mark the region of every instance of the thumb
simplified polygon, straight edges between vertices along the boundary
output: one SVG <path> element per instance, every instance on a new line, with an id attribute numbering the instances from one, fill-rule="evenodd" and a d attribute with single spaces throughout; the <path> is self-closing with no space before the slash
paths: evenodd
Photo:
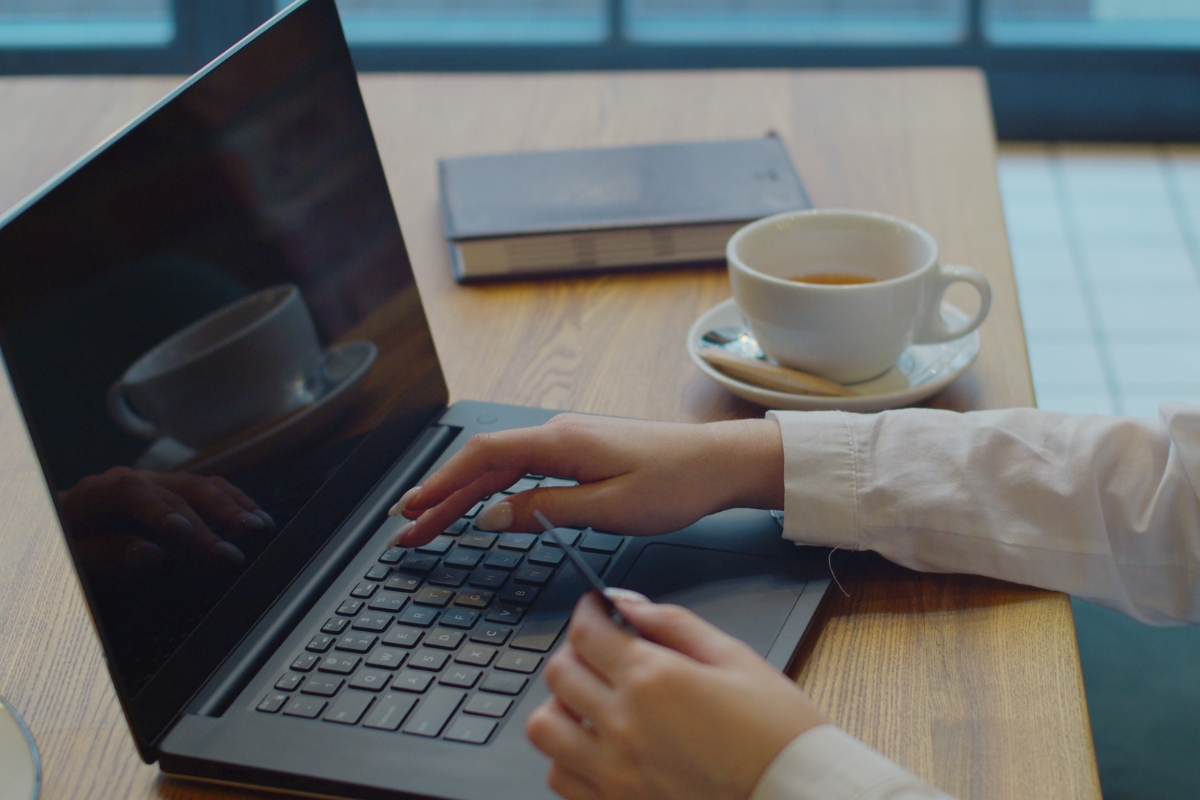
<path id="1" fill-rule="evenodd" d="M 543 526 L 534 515 L 534 510 L 539 511 L 556 526 L 581 527 L 592 525 L 606 528 L 604 506 L 600 498 L 605 482 L 575 486 L 536 488 L 504 498 L 485 507 L 475 518 L 474 525 L 481 530 L 498 532 L 503 531 L 543 531 Z"/>
<path id="2" fill-rule="evenodd" d="M 639 598 L 631 598 L 624 592 L 613 592 L 610 596 L 623 616 L 644 638 L 711 666 L 729 666 L 744 662 L 748 656 L 756 656 L 741 642 L 687 609 L 676 605 L 658 604 Z"/>

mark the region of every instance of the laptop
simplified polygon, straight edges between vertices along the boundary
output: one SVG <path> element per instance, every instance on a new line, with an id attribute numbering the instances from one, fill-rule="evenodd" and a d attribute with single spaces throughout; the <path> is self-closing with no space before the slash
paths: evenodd
<path id="1" fill-rule="evenodd" d="M 448 395 L 333 0 L 306 0 L 284 10 L 0 220 L 0 344 L 139 755 L 172 776 L 307 794 L 358 798 L 433 797 L 467 800 L 550 797 L 543 779 L 548 762 L 525 740 L 522 723 L 547 694 L 541 673 L 587 583 L 558 547 L 540 534 L 484 533 L 471 524 L 479 505 L 428 546 L 406 551 L 388 544 L 402 522 L 386 510 L 477 433 L 542 424 L 553 412 L 484 402 L 447 403 Z M 589 528 L 558 531 L 608 583 L 684 605 L 747 642 L 778 668 L 786 669 L 828 586 L 827 551 L 787 543 L 769 512 L 733 509 L 664 536 L 634 539 Z M 256 375 L 275 374 L 272 358 L 304 347 L 311 335 L 312 351 L 293 381 L 271 378 L 300 399 L 285 407 L 259 407 L 241 367 L 257 357 Z M 236 317 L 264 297 L 287 299 L 292 333 L 264 344 L 260 320 Z M 509 489 L 570 485 L 570 476 L 527 475 Z M 197 434 L 199 422 L 228 421 L 233 407 L 254 412 L 227 430 Z M 197 366 L 231 347 L 238 358 L 206 376 Z M 193 338 L 215 321 L 234 326 L 202 347 Z M 213 497 L 237 498 L 247 511 L 221 515 Z"/>

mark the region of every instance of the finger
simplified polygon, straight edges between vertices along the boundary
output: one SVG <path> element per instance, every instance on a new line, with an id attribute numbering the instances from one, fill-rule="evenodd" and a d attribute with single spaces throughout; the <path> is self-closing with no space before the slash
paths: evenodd
<path id="1" fill-rule="evenodd" d="M 127 534 L 110 534 L 83 538 L 76 541 L 76 549 L 86 575 L 102 577 L 124 575 L 153 569 L 165 560 L 165 553 L 161 547 L 144 539 Z"/>
<path id="2" fill-rule="evenodd" d="M 599 751 L 595 734 L 584 727 L 578 719 L 574 718 L 566 708 L 554 698 L 549 698 L 532 713 L 526 723 L 526 734 L 531 743 L 547 757 L 574 773 L 585 775 L 596 774 L 598 768 L 597 755 Z"/>
<path id="3" fill-rule="evenodd" d="M 634 657 L 639 646 L 654 647 L 651 643 L 638 639 L 615 624 L 594 594 L 589 591 L 576 605 L 568 631 L 568 640 L 578 658 L 610 685 L 618 685 Z"/>
<path id="4" fill-rule="evenodd" d="M 578 718 L 589 720 L 592 724 L 602 728 L 605 709 L 610 708 L 615 700 L 615 690 L 580 660 L 569 642 L 561 646 L 546 666 L 545 677 L 547 684 L 562 705 Z"/>
<path id="5" fill-rule="evenodd" d="M 254 505 L 247 497 L 244 505 L 229 489 L 234 488 L 227 481 L 186 474 L 160 475 L 158 480 L 163 486 L 179 495 L 203 518 L 217 522 L 227 531 L 257 532 L 265 530 L 267 525 L 264 519 L 253 512 Z"/>
<path id="6" fill-rule="evenodd" d="M 483 509 L 474 524 L 483 531 L 542 531 L 543 527 L 533 514 L 538 510 L 557 526 L 591 526 L 623 533 L 632 533 L 623 522 L 615 521 L 613 513 L 615 504 L 611 502 L 612 480 L 569 487 L 552 487 L 531 489 L 505 498 Z"/>
<path id="7" fill-rule="evenodd" d="M 161 536 L 169 543 L 182 545 L 195 536 L 196 525 L 189 515 L 181 512 L 177 505 L 169 502 L 164 498 L 164 494 L 174 497 L 171 493 L 163 490 L 135 472 L 130 471 L 117 478 L 112 486 L 110 499 L 122 512 Z"/>
<path id="8" fill-rule="evenodd" d="M 466 487 L 453 494 L 442 503 L 421 513 L 417 518 L 401 528 L 394 537 L 393 544 L 405 547 L 415 547 L 428 543 L 464 514 L 482 498 L 512 485 L 519 476 L 514 477 L 506 473 L 490 473 L 482 476 Z"/>
<path id="9" fill-rule="evenodd" d="M 622 615 L 644 638 L 709 665 L 722 666 L 743 662 L 749 655 L 757 656 L 741 642 L 687 609 L 676 605 L 658 604 L 615 593 L 609 597 L 614 601 Z"/>
<path id="10" fill-rule="evenodd" d="M 233 544 L 218 537 L 196 513 L 184 499 L 164 487 L 154 487 L 159 498 L 192 525 L 194 533 L 190 536 L 181 538 L 180 544 L 190 551 L 211 562 L 237 568 L 244 566 L 246 559 L 244 553 Z"/>
<path id="11" fill-rule="evenodd" d="M 211 480 L 228 494 L 247 511 L 261 518 L 266 524 L 266 529 L 272 530 L 276 527 L 274 519 L 251 498 L 225 478 L 218 476 L 212 476 Z"/>
<path id="12" fill-rule="evenodd" d="M 579 775 L 556 763 L 551 766 L 547 774 L 547 784 L 551 790 L 568 800 L 600 800 L 603 796 L 594 785 Z"/>

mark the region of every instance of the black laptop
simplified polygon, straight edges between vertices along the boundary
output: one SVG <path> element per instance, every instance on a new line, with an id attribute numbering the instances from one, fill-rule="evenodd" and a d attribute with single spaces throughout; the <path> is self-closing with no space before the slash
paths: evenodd
<path id="1" fill-rule="evenodd" d="M 481 532 L 471 524 L 478 507 L 425 547 L 408 550 L 388 546 L 401 521 L 385 516 L 389 506 L 477 432 L 542 424 L 552 412 L 480 402 L 447 403 L 447 393 L 333 0 L 308 0 L 289 7 L 0 220 L 0 327 L 5 361 L 45 475 L 129 726 L 141 756 L 171 775 L 311 794 L 349 797 L 546 798 L 545 761 L 525 740 L 522 723 L 547 693 L 540 674 L 586 584 L 557 545 L 537 534 Z M 661 537 L 631 539 L 592 529 L 561 529 L 562 538 L 610 583 L 689 606 L 785 669 L 828 586 L 825 551 L 793 546 L 768 512 L 737 509 Z M 229 336 L 260 342 L 259 317 L 243 315 L 264 297 L 288 306 L 316 347 L 287 386 L 293 401 L 266 413 L 255 394 L 274 365 L 258 363 L 249 378 L 229 363 L 205 379 L 196 367 L 219 347 L 194 338 L 220 321 Z M 226 524 L 203 511 L 215 488 L 257 510 Z M 509 490 L 570 484 L 569 476 L 527 475 Z M 299 334 L 264 346 L 270 355 L 295 349 Z M 183 422 L 225 422 L 202 436 Z M 251 414 L 230 424 L 233 405 Z"/>

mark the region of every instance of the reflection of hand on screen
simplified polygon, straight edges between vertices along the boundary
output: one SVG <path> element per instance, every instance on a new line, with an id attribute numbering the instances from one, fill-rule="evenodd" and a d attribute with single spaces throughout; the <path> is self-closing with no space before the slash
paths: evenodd
<path id="1" fill-rule="evenodd" d="M 161 563 L 165 556 L 163 545 L 183 548 L 211 562 L 239 569 L 246 561 L 241 549 L 214 533 L 214 527 L 231 538 L 273 530 L 275 522 L 252 499 L 223 478 L 198 476 L 185 473 L 161 473 L 117 467 L 98 475 L 86 477 L 69 490 L 57 496 L 64 518 L 76 539 L 79 554 L 90 574 L 112 574 L 149 568 Z"/>

